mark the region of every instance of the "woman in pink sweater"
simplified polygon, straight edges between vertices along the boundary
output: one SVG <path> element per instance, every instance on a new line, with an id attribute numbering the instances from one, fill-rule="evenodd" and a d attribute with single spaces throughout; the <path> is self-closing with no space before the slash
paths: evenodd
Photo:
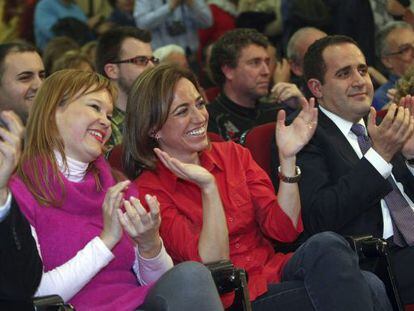
<path id="1" fill-rule="evenodd" d="M 171 258 L 166 252 L 159 234 L 160 217 L 158 200 L 152 196 L 146 196 L 145 200 L 149 207 L 148 213 L 142 206 L 136 194 L 128 189 L 129 181 L 125 180 L 117 183 L 112 171 L 102 155 L 105 143 L 111 134 L 111 116 L 116 93 L 114 88 L 108 80 L 98 74 L 73 70 L 62 70 L 47 78 L 39 90 L 28 121 L 25 146 L 16 174 L 9 184 L 12 194 L 31 225 L 43 262 L 44 270 L 41 282 L 36 295 L 58 294 L 75 306 L 77 310 L 120 310 L 151 309 L 160 301 L 171 310 L 181 310 L 190 308 L 193 296 L 207 305 L 205 310 L 222 308 L 211 277 L 204 267 L 192 263 L 166 271 L 172 268 Z"/>

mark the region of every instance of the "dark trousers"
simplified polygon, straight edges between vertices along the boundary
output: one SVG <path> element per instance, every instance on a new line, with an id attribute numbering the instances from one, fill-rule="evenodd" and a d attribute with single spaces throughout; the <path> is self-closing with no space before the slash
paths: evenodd
<path id="1" fill-rule="evenodd" d="M 392 241 L 388 240 L 390 246 L 390 250 L 392 266 L 397 282 L 399 292 L 402 300 L 404 304 L 414 304 L 414 247 L 408 247 L 402 248 L 394 245 Z"/>
<path id="2" fill-rule="evenodd" d="M 160 278 L 149 292 L 143 305 L 139 307 L 139 310 L 156 311 L 183 311 L 188 310 L 211 311 L 220 311 L 224 309 L 210 272 L 203 264 L 196 262 L 184 262 L 177 265 L 166 273 Z"/>
<path id="3" fill-rule="evenodd" d="M 322 311 L 326 310 L 347 311 L 392 310 L 382 282 L 372 273 L 360 270 L 357 255 L 349 246 L 348 242 L 340 236 L 331 232 L 324 232 L 311 237 L 300 247 L 296 250 L 292 258 L 288 261 L 283 270 L 281 284 L 270 284 L 268 292 L 254 301 L 252 306 L 254 311 L 281 310 L 299 311 L 312 310 Z"/>

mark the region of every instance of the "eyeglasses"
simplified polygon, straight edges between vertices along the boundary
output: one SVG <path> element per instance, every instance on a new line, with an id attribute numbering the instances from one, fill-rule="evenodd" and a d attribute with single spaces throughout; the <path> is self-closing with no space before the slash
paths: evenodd
<path id="1" fill-rule="evenodd" d="M 413 43 L 409 43 L 401 45 L 397 51 L 388 53 L 384 56 L 395 56 L 400 55 L 398 56 L 406 55 L 414 50 L 414 41 Z"/>
<path id="2" fill-rule="evenodd" d="M 158 58 L 151 56 L 153 57 L 141 56 L 137 56 L 129 59 L 116 61 L 112 61 L 111 63 L 115 64 L 128 63 L 132 63 L 139 66 L 146 66 L 150 60 L 154 65 L 155 65 L 159 64 L 160 60 Z"/>

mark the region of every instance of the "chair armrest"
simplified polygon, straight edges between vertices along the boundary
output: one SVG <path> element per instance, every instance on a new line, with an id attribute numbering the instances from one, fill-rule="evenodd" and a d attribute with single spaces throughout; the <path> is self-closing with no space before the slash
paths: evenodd
<path id="1" fill-rule="evenodd" d="M 385 257 L 389 255 L 387 242 L 383 239 L 379 238 L 375 238 L 371 235 L 365 235 L 363 236 L 347 236 L 345 237 L 352 249 L 356 251 L 358 255 L 361 259 L 368 258 Z"/>
<path id="2" fill-rule="evenodd" d="M 210 270 L 218 291 L 220 295 L 231 292 L 235 291 L 235 299 L 232 307 L 234 310 L 238 310 L 251 311 L 251 304 L 249 298 L 249 294 L 247 284 L 247 274 L 244 269 L 236 268 L 234 266 L 229 260 L 220 261 L 207 264 L 206 263 L 206 267 Z"/>
<path id="3" fill-rule="evenodd" d="M 360 260 L 360 264 L 363 262 L 374 262 L 370 270 L 376 274 L 384 283 L 387 293 L 394 310 L 398 311 L 402 311 L 404 310 L 398 288 L 397 280 L 395 278 L 390 258 L 388 244 L 386 240 L 380 238 L 376 238 L 370 235 L 364 236 L 347 236 L 345 237 L 350 245 L 356 252 Z"/>
<path id="4" fill-rule="evenodd" d="M 69 304 L 64 303 L 63 299 L 60 296 L 56 295 L 47 295 L 49 296 L 34 297 L 33 300 L 33 310 L 36 311 L 64 311 L 75 310 L 73 306 Z"/>

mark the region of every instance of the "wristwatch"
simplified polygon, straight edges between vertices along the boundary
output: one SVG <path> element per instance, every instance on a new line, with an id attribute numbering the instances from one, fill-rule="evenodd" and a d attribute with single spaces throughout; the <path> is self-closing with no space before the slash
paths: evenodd
<path id="1" fill-rule="evenodd" d="M 301 175 L 301 171 L 299 167 L 297 165 L 296 168 L 296 175 L 291 177 L 286 176 L 282 174 L 280 165 L 278 168 L 278 176 L 280 180 L 286 183 L 297 183 L 300 179 Z"/>

